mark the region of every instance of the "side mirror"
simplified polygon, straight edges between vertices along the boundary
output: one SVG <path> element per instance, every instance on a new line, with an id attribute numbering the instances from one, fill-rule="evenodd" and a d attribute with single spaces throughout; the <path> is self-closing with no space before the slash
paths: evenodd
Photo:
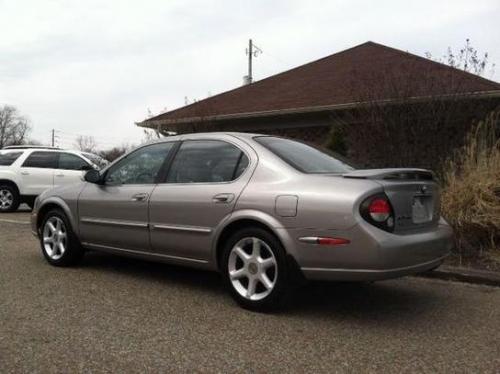
<path id="1" fill-rule="evenodd" d="M 92 169 L 85 173 L 84 180 L 87 182 L 95 184 L 100 184 L 101 182 L 101 176 L 99 172 L 99 171 Z"/>
<path id="2" fill-rule="evenodd" d="M 83 171 L 93 170 L 94 169 L 91 165 L 85 164 L 87 165 L 83 165 L 81 168 L 82 172 Z"/>

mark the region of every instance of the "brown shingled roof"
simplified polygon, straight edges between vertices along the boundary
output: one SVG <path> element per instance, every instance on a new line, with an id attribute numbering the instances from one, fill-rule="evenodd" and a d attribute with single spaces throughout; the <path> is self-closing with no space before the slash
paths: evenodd
<path id="1" fill-rule="evenodd" d="M 418 82 L 407 95 L 414 97 L 467 93 L 492 92 L 500 90 L 500 84 L 428 59 L 372 42 L 362 44 L 242 87 L 237 88 L 162 114 L 147 120 L 156 122 L 181 123 L 193 118 L 231 115 L 233 118 L 254 113 L 271 112 L 291 110 L 298 111 L 316 107 L 333 106 L 357 102 L 369 94 L 371 99 L 384 100 L 393 99 L 395 94 L 385 82 L 390 75 L 392 80 L 402 78 Z"/>

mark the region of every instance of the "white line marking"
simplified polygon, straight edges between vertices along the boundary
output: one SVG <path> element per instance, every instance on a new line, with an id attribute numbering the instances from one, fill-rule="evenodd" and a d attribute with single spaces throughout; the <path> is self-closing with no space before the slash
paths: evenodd
<path id="1" fill-rule="evenodd" d="M 18 224 L 30 225 L 30 222 L 22 221 L 13 220 L 5 219 L 0 219 L 0 222 L 2 222 Z"/>

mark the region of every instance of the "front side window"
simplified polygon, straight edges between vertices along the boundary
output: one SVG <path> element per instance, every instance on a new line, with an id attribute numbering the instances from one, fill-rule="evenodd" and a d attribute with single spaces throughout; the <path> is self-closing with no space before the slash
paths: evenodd
<path id="1" fill-rule="evenodd" d="M 108 184 L 155 184 L 160 170 L 174 144 L 173 142 L 167 142 L 150 145 L 143 147 L 128 155 L 116 164 L 110 168 L 106 175 L 105 182 Z"/>
<path id="2" fill-rule="evenodd" d="M 80 157 L 76 155 L 67 153 L 60 153 L 59 160 L 58 169 L 71 170 L 87 170 L 91 168 L 89 164 L 84 160 Z"/>
<path id="3" fill-rule="evenodd" d="M 301 172 L 315 174 L 323 174 L 332 173 L 336 174 L 345 173 L 355 169 L 343 161 L 333 156 L 318 149 L 303 143 L 289 139 L 270 136 L 258 136 L 253 139 L 261 144 L 293 167 Z"/>
<path id="4" fill-rule="evenodd" d="M 194 140 L 183 142 L 175 157 L 167 177 L 167 183 L 207 183 L 228 182 L 236 179 L 241 175 L 248 165 L 249 161 L 246 155 L 238 148 L 226 142 L 217 140 Z"/>
<path id="5" fill-rule="evenodd" d="M 23 163 L 22 167 L 43 168 L 48 168 L 55 169 L 57 165 L 58 154 L 55 152 L 37 151 L 32 153 L 28 157 Z"/>
<path id="6" fill-rule="evenodd" d="M 13 164 L 22 154 L 24 152 L 8 152 L 0 151 L 0 166 L 9 166 Z"/>

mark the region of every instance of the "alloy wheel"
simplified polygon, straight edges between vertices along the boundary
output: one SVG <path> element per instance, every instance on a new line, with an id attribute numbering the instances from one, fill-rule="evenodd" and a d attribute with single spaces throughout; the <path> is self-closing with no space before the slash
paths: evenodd
<path id="1" fill-rule="evenodd" d="M 14 200 L 14 197 L 11 191 L 7 189 L 1 189 L 0 192 L 0 210 L 7 210 L 11 208 L 13 204 Z"/>
<path id="2" fill-rule="evenodd" d="M 261 300 L 268 296 L 272 291 L 276 284 L 278 273 L 278 267 L 276 259 L 269 245 L 261 239 L 254 237 L 248 237 L 240 240 L 235 244 L 231 250 L 228 260 L 228 272 L 231 283 L 235 290 L 243 297 L 249 300 Z"/>
<path id="3" fill-rule="evenodd" d="M 53 260 L 59 260 L 64 254 L 66 250 L 67 246 L 67 231 L 64 222 L 59 217 L 51 216 L 45 223 L 43 231 L 43 247 L 45 251 L 49 258 Z"/>

